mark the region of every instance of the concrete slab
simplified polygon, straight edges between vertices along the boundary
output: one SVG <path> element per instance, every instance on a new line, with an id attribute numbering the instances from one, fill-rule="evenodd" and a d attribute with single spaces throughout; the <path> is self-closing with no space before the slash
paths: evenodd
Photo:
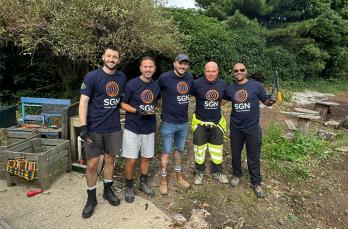
<path id="1" fill-rule="evenodd" d="M 0 219 L 13 228 L 116 228 L 170 228 L 171 223 L 171 219 L 151 202 L 137 196 L 134 203 L 130 204 L 125 202 L 123 196 L 123 191 L 117 194 L 121 199 L 121 206 L 113 207 L 102 198 L 103 183 L 98 182 L 97 187 L 97 194 L 98 204 L 92 217 L 88 219 L 83 219 L 81 215 L 87 196 L 85 179 L 83 175 L 76 173 L 69 173 L 64 175 L 48 190 L 50 194 L 41 194 L 28 198 L 26 192 L 37 188 L 20 186 L 6 187 L 6 180 L 0 180 L 0 188 L 8 191 L 0 192 Z"/>

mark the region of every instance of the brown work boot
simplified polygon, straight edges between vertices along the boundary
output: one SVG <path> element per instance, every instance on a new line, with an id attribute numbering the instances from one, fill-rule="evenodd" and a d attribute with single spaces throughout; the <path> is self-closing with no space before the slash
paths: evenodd
<path id="1" fill-rule="evenodd" d="M 190 183 L 187 182 L 184 178 L 184 177 L 181 172 L 176 172 L 177 183 L 178 183 L 181 188 L 186 188 L 184 189 L 190 188 Z"/>
<path id="2" fill-rule="evenodd" d="M 167 177 L 165 176 L 161 176 L 160 187 L 160 191 L 161 195 L 167 195 L 168 193 L 168 188 Z"/>

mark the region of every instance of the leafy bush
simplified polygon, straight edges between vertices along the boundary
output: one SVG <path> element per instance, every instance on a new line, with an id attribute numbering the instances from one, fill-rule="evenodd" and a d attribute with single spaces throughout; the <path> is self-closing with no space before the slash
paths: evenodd
<path id="1" fill-rule="evenodd" d="M 290 140 L 282 136 L 283 132 L 281 126 L 277 123 L 273 122 L 265 132 L 264 136 L 262 152 L 263 151 L 262 157 L 268 160 L 273 168 L 280 172 L 284 176 L 290 180 L 294 180 L 299 177 L 302 178 L 308 177 L 309 173 L 309 168 L 305 166 L 305 163 L 314 158 L 325 158 L 328 156 L 327 143 L 326 141 L 318 139 L 317 136 L 310 134 L 303 134 L 299 132 L 296 132 L 294 140 Z"/>

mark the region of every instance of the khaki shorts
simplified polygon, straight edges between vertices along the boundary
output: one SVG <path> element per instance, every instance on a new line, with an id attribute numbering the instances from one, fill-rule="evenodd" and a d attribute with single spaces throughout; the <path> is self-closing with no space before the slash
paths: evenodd
<path id="1" fill-rule="evenodd" d="M 105 153 L 115 155 L 121 155 L 122 137 L 121 131 L 114 131 L 116 132 L 106 133 L 88 133 L 89 137 L 92 141 L 92 143 L 86 143 L 85 146 L 86 158 L 88 159 L 97 157 Z"/>
<path id="2" fill-rule="evenodd" d="M 124 129 L 123 136 L 123 145 L 122 156 L 126 158 L 138 159 L 139 155 L 139 151 L 141 155 L 141 156 L 147 158 L 152 158 L 154 155 L 154 149 L 155 133 L 147 134 L 136 134 L 126 129 Z"/>

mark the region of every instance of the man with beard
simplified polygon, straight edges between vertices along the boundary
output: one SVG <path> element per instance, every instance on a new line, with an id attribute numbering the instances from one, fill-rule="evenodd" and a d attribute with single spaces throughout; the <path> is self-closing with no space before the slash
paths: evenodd
<path id="1" fill-rule="evenodd" d="M 251 184 L 251 186 L 255 192 L 258 198 L 265 198 L 265 193 L 261 186 L 260 161 L 262 134 L 259 124 L 260 111 L 259 102 L 260 101 L 267 106 L 274 105 L 275 99 L 269 97 L 261 83 L 247 78 L 247 70 L 243 63 L 236 63 L 233 68 L 233 73 L 235 82 L 226 89 L 224 99 L 232 101 L 232 107 L 230 123 L 230 134 L 232 157 L 233 179 L 231 180 L 231 184 L 234 188 L 240 183 L 240 179 L 242 175 L 241 160 L 241 154 L 244 144 L 246 144 L 247 161 Z"/>
<path id="2" fill-rule="evenodd" d="M 147 56 L 140 59 L 140 69 L 141 75 L 129 81 L 126 86 L 124 96 L 122 100 L 121 106 L 126 112 L 126 119 L 123 136 L 123 145 L 122 156 L 126 158 L 125 172 L 126 178 L 126 183 L 125 198 L 126 202 L 131 203 L 134 201 L 134 188 L 133 175 L 135 166 L 140 153 L 140 174 L 141 172 L 139 189 L 149 196 L 153 196 L 155 194 L 148 183 L 149 161 L 154 155 L 154 145 L 156 125 L 156 117 L 154 112 L 160 90 L 160 89 L 156 82 L 152 80 L 152 77 L 155 72 L 156 68 L 155 62 L 153 58 Z"/>
<path id="3" fill-rule="evenodd" d="M 86 175 L 88 199 L 82 213 L 82 218 L 87 218 L 91 217 L 97 204 L 96 195 L 97 170 L 99 162 L 100 155 L 104 153 L 104 189 L 103 198 L 108 201 L 111 205 L 116 206 L 120 204 L 120 200 L 112 190 L 114 166 L 113 168 L 114 155 L 120 153 L 122 140 L 121 131 L 119 105 L 121 97 L 123 93 L 126 81 L 126 76 L 122 72 L 115 70 L 120 61 L 120 51 L 115 47 L 109 46 L 105 48 L 102 58 L 104 65 L 102 68 L 89 72 L 85 77 L 80 89 L 81 97 L 80 96 L 79 114 L 81 127 L 80 128 L 80 136 L 86 143 L 85 149 L 86 149 L 87 166 Z"/>
<path id="4" fill-rule="evenodd" d="M 213 175 L 213 179 L 225 184 L 229 182 L 226 175 L 222 174 L 223 150 L 223 145 L 224 135 L 226 131 L 226 122 L 221 112 L 221 103 L 224 92 L 227 86 L 224 80 L 220 79 L 218 76 L 218 65 L 214 62 L 209 62 L 205 65 L 204 76 L 194 81 L 192 86 L 191 93 L 196 99 L 196 109 L 192 119 L 193 143 L 194 149 L 196 173 L 194 182 L 197 186 L 203 183 L 203 175 L 205 168 L 205 154 L 208 149 L 210 155 Z"/>
<path id="5" fill-rule="evenodd" d="M 185 180 L 182 174 L 182 161 L 186 138 L 188 131 L 188 114 L 189 94 L 193 80 L 193 76 L 187 72 L 189 67 L 189 57 L 184 54 L 179 54 L 176 58 L 173 64 L 174 66 L 174 70 L 161 74 L 157 82 L 160 87 L 162 96 L 162 114 L 161 135 L 163 151 L 161 162 L 162 171 L 161 172 L 160 191 L 162 195 L 166 195 L 168 193 L 167 170 L 167 165 L 169 161 L 169 157 L 172 151 L 172 145 L 174 144 L 175 169 L 176 171 L 176 180 L 179 186 L 183 188 L 189 188 L 190 184 Z"/>

